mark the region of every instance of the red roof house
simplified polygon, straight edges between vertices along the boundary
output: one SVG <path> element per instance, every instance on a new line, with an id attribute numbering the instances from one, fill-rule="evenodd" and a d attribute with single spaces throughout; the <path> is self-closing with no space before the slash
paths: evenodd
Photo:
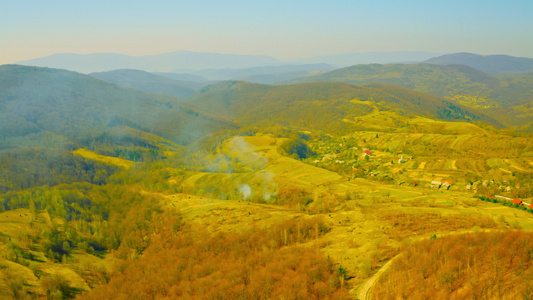
<path id="1" fill-rule="evenodd" d="M 512 200 L 512 203 L 515 204 L 521 205 L 524 203 L 520 200 L 515 198 L 515 199 Z"/>

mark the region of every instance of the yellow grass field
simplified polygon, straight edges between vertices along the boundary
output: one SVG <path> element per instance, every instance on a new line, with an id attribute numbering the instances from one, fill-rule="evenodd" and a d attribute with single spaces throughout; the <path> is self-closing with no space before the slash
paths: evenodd
<path id="1" fill-rule="evenodd" d="M 89 150 L 81 148 L 78 149 L 72 152 L 75 154 L 84 157 L 88 159 L 99 161 L 108 164 L 117 166 L 123 168 L 128 169 L 132 167 L 135 163 L 136 162 L 134 162 L 119 158 L 101 155 Z"/>

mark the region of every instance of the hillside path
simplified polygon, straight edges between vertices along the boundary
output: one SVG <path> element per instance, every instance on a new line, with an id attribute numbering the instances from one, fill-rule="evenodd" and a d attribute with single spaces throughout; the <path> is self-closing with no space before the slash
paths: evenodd
<path id="1" fill-rule="evenodd" d="M 371 295 L 371 291 L 374 286 L 380 278 L 390 267 L 395 260 L 402 256 L 402 253 L 400 253 L 394 257 L 387 262 L 370 278 L 362 285 L 361 285 L 357 294 L 357 300 L 369 300 Z M 438 236 L 440 238 L 448 236 L 464 234 L 472 232 L 468 230 L 463 231 L 449 232 L 443 233 L 439 233 Z M 499 229 L 486 229 L 477 232 L 497 232 Z M 425 237 L 419 240 L 429 239 L 431 237 Z"/>
<path id="2" fill-rule="evenodd" d="M 361 286 L 357 295 L 357 299 L 361 300 L 365 300 L 370 299 L 371 293 L 372 288 L 383 274 L 383 273 L 389 269 L 395 259 L 396 259 L 401 255 L 396 255 L 384 265 L 369 279 Z"/>

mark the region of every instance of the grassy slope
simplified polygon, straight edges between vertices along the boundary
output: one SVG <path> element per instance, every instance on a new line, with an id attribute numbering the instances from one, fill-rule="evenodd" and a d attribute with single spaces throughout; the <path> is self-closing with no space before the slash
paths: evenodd
<path id="1" fill-rule="evenodd" d="M 131 168 L 134 164 L 134 162 L 119 158 L 101 155 L 83 148 L 80 148 L 72 152 L 75 154 L 90 159 L 113 165 L 127 169 Z"/>
<path id="2" fill-rule="evenodd" d="M 91 277 L 79 276 L 92 268 L 106 268 L 110 266 L 109 262 L 83 252 L 75 251 L 69 258 L 67 263 L 61 264 L 52 262 L 42 253 L 38 244 L 29 247 L 27 235 L 31 236 L 38 235 L 41 229 L 51 225 L 51 222 L 62 222 L 58 219 L 52 220 L 46 211 L 37 214 L 34 219 L 29 209 L 18 209 L 0 213 L 0 246 L 1 252 L 7 255 L 8 243 L 13 243 L 28 253 L 32 253 L 33 259 L 24 258 L 22 263 L 21 258 L 14 262 L 9 260 L 4 256 L 0 257 L 0 288 L 7 292 L 21 283 L 19 288 L 22 296 L 22 290 L 33 298 L 38 298 L 46 296 L 43 284 L 47 278 L 58 276 L 66 281 L 71 289 L 77 291 L 88 291 L 94 282 L 86 282 Z M 5 294 L 9 298 L 13 295 Z"/>

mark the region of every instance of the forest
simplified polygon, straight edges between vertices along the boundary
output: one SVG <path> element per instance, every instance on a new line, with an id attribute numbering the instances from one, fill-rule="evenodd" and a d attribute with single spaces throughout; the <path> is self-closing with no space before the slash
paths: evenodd
<path id="1" fill-rule="evenodd" d="M 439 237 L 416 244 L 404 251 L 402 255 L 395 260 L 389 274 L 385 275 L 380 283 L 375 288 L 374 297 L 381 299 L 392 299 L 403 298 L 424 299 L 436 297 L 450 299 L 491 298 L 528 299 L 533 292 L 533 274 L 532 267 L 533 253 L 531 233 L 518 232 L 495 232 Z"/>

